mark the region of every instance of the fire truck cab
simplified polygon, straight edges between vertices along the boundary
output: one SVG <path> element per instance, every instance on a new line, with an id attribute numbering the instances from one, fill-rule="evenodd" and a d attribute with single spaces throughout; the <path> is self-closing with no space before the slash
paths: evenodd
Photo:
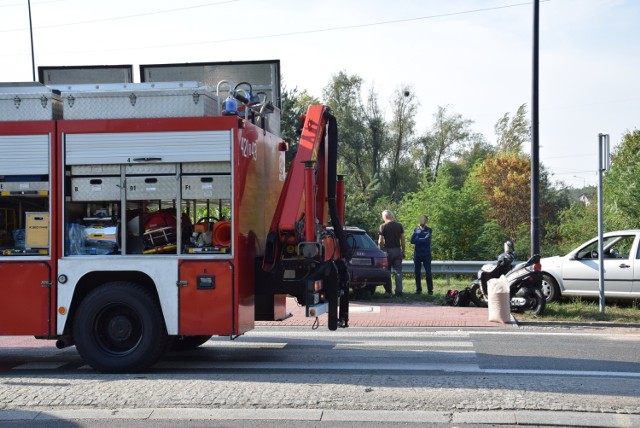
<path id="1" fill-rule="evenodd" d="M 285 297 L 291 294 L 307 307 L 307 316 L 318 316 L 328 311 L 329 329 L 348 326 L 346 257 L 349 251 L 341 234 L 343 198 L 335 199 L 342 186 L 336 178 L 337 128 L 333 117 L 325 106 L 311 106 L 303 122 L 298 152 L 287 173 L 285 162 L 287 143 L 279 137 L 279 110 L 267 91 L 257 95 L 247 81 L 233 87 L 234 76 L 227 76 L 214 87 L 191 81 L 78 85 L 0 84 L 0 335 L 27 335 L 56 340 L 59 347 L 75 345 L 85 361 L 97 370 L 108 372 L 136 372 L 152 366 L 167 350 L 197 347 L 214 335 L 236 337 L 254 328 L 256 320 L 280 320 L 287 317 Z M 334 230 L 325 229 L 330 220 Z"/>

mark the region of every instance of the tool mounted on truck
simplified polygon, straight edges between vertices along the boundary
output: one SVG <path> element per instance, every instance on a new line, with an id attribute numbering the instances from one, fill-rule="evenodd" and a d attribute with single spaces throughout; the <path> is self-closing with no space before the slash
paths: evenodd
<path id="1" fill-rule="evenodd" d="M 344 199 L 336 200 L 336 193 L 344 194 L 343 189 L 344 182 L 337 179 L 337 124 L 335 118 L 326 106 L 311 106 L 303 119 L 302 133 L 296 155 L 284 185 L 269 231 L 263 264 L 263 268 L 268 274 L 269 284 L 278 292 L 294 295 L 299 303 L 307 306 L 307 316 L 318 316 L 327 312 L 329 330 L 348 326 L 348 276 L 346 260 L 350 257 L 350 249 L 342 227 L 344 207 Z M 333 232 L 326 229 L 329 218 L 333 227 Z"/>

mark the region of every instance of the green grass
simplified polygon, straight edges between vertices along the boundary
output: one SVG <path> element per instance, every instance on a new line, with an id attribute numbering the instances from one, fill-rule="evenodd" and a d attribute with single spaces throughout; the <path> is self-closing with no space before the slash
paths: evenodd
<path id="1" fill-rule="evenodd" d="M 559 321 L 584 322 L 603 322 L 626 323 L 640 323 L 640 307 L 637 301 L 617 301 L 607 302 L 605 308 L 605 313 L 601 314 L 599 308 L 599 302 L 594 299 L 583 299 L 578 297 L 576 298 L 566 298 L 561 301 L 548 304 L 542 317 L 538 317 L 528 316 L 524 314 L 518 314 L 516 318 L 522 320 L 532 320 Z"/>
<path id="2" fill-rule="evenodd" d="M 351 299 L 355 300 L 385 302 L 408 303 L 417 303 L 431 302 L 443 305 L 445 304 L 444 298 L 447 290 L 452 289 L 460 290 L 470 286 L 473 280 L 469 280 L 452 278 L 449 285 L 445 278 L 434 278 L 434 294 L 430 296 L 427 293 L 427 286 L 424 277 L 422 281 L 422 294 L 418 295 L 415 294 L 416 288 L 413 274 L 403 276 L 403 297 L 392 296 L 391 298 L 384 298 L 384 289 L 381 285 L 376 288 L 376 292 L 372 297 L 365 289 L 351 294 Z M 395 292 L 395 280 L 393 280 L 392 288 Z"/>
<path id="3" fill-rule="evenodd" d="M 547 304 L 543 316 L 537 317 L 524 314 L 513 314 L 520 321 L 589 322 L 640 323 L 640 301 L 607 301 L 604 314 L 600 313 L 597 299 L 567 298 L 560 301 Z M 446 304 L 444 298 L 448 289 L 460 290 L 470 286 L 472 282 L 472 278 L 455 277 L 451 278 L 449 285 L 444 277 L 434 277 L 434 293 L 431 297 L 426 294 L 426 285 L 423 277 L 422 286 L 423 294 L 415 295 L 415 281 L 412 273 L 403 276 L 403 297 L 384 298 L 384 289 L 381 285 L 376 288 L 376 292 L 372 297 L 367 291 L 363 290 L 351 294 L 351 299 L 366 302 L 378 302 L 382 303 L 391 302 L 410 304 L 417 304 L 429 302 L 442 305 Z"/>

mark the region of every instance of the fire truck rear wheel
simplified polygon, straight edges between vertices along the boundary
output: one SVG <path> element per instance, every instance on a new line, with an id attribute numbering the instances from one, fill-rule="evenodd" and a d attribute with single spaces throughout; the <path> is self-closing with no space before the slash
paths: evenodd
<path id="1" fill-rule="evenodd" d="M 146 369 L 155 363 L 165 351 L 168 337 L 159 305 L 150 292 L 137 284 L 129 282 L 111 282 L 103 285 L 89 293 L 81 302 L 73 322 L 73 336 L 78 351 L 84 360 L 95 369 L 104 372 L 136 372 Z"/>

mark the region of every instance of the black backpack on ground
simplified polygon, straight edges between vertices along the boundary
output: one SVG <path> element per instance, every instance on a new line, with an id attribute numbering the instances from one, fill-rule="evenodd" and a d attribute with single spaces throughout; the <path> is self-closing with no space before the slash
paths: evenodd
<path id="1" fill-rule="evenodd" d="M 471 290 L 468 288 L 463 289 L 465 290 L 461 290 L 457 292 L 453 298 L 452 306 L 456 306 L 461 307 L 465 307 L 469 306 L 471 299 Z"/>

